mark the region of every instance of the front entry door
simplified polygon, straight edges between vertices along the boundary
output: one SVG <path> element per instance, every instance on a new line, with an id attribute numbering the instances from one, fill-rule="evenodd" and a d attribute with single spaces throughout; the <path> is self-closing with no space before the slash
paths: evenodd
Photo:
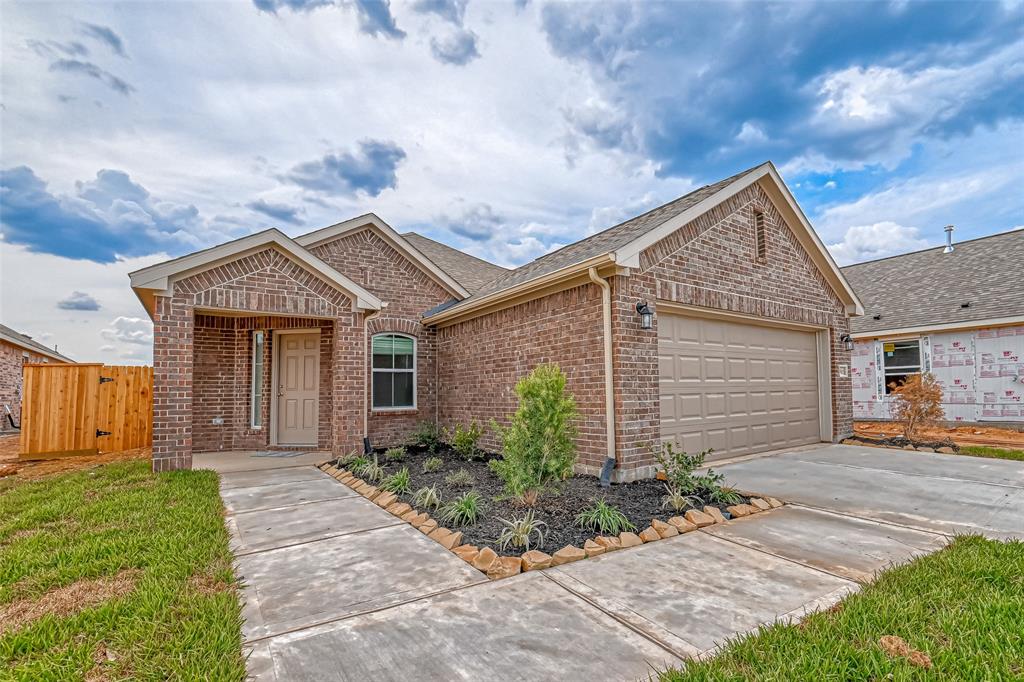
<path id="1" fill-rule="evenodd" d="M 277 442 L 281 445 L 316 445 L 318 432 L 319 356 L 319 334 L 280 334 L 279 339 L 277 408 Z"/>

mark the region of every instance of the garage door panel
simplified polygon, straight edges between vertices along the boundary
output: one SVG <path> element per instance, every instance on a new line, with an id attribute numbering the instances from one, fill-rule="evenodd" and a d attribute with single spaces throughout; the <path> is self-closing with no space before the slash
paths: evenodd
<path id="1" fill-rule="evenodd" d="M 673 440 L 686 451 L 693 452 L 711 447 L 715 450 L 712 459 L 819 441 L 817 347 L 814 333 L 663 313 L 659 316 L 659 365 L 661 372 L 662 440 Z"/>

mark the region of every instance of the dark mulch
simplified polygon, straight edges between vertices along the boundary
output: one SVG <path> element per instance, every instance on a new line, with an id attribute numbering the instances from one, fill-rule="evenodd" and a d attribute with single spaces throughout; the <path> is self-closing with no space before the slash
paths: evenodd
<path id="1" fill-rule="evenodd" d="M 878 437 L 870 437 L 859 435 L 850 436 L 846 441 L 853 441 L 870 445 L 899 448 L 903 448 L 908 445 L 916 447 L 925 447 L 935 449 L 942 447 L 951 447 L 955 452 L 959 452 L 959 446 L 949 439 L 934 441 L 910 440 L 902 436 L 886 436 L 880 433 Z"/>
<path id="2" fill-rule="evenodd" d="M 379 461 L 389 475 L 406 465 L 411 473 L 412 493 L 423 486 L 436 486 L 443 504 L 470 490 L 478 492 L 483 499 L 483 517 L 471 526 L 446 526 L 463 532 L 463 543 L 490 547 L 499 552 L 496 541 L 504 527 L 499 520 L 521 516 L 527 509 L 512 500 L 502 499 L 503 483 L 488 467 L 487 460 L 498 457 L 490 454 L 483 460 L 466 461 L 447 448 L 434 455 L 411 447 L 403 462 L 386 464 L 381 453 Z M 606 502 L 619 508 L 636 527 L 637 533 L 650 525 L 653 518 L 665 520 L 680 513 L 660 507 L 665 491 L 663 482 L 651 479 L 601 488 L 598 477 L 577 475 L 564 482 L 557 491 L 542 496 L 534 509 L 536 517 L 545 522 L 543 550 L 549 553 L 571 544 L 579 547 L 598 533 L 575 526 L 575 516 L 597 498 L 604 498 Z M 447 474 L 465 468 L 473 478 L 472 486 L 454 486 L 444 482 Z M 423 473 L 423 462 L 432 455 L 444 459 L 444 466 L 437 472 Z M 413 494 L 399 496 L 411 505 Z M 516 550 L 510 549 L 505 554 L 515 554 Z M 714 505 L 722 509 L 724 514 L 724 505 Z"/>

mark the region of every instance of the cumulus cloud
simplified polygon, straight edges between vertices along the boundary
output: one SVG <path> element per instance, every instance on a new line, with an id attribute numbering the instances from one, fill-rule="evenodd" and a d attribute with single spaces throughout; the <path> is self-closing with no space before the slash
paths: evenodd
<path id="1" fill-rule="evenodd" d="M 441 215 L 435 218 L 436 223 L 453 233 L 474 241 L 486 241 L 494 238 L 505 223 L 505 219 L 496 213 L 490 205 L 484 203 L 462 209 L 456 216 Z"/>
<path id="2" fill-rule="evenodd" d="M 463 29 L 458 29 L 446 37 L 440 39 L 432 37 L 430 43 L 433 56 L 440 62 L 459 66 L 463 66 L 480 56 L 477 46 L 477 35 L 471 31 Z"/>
<path id="3" fill-rule="evenodd" d="M 62 55 L 68 57 L 83 57 L 88 56 L 89 52 L 87 47 L 82 43 L 77 41 L 61 42 L 53 40 L 43 40 L 30 39 L 25 42 L 31 50 L 39 56 L 48 59 L 57 59 Z"/>
<path id="4" fill-rule="evenodd" d="M 385 190 L 397 187 L 397 167 L 407 157 L 405 152 L 396 142 L 368 139 L 359 142 L 357 152 L 343 151 L 325 154 L 322 158 L 296 165 L 283 179 L 306 189 L 333 195 L 352 195 L 360 191 L 374 198 Z"/>
<path id="5" fill-rule="evenodd" d="M 918 228 L 902 225 L 889 221 L 885 221 L 867 225 L 861 225 L 850 227 L 840 242 L 826 245 L 828 249 L 839 264 L 844 265 L 900 254 L 925 248 L 929 245 L 928 241 L 920 237 Z"/>
<path id="6" fill-rule="evenodd" d="M 92 63 L 74 59 L 59 59 L 50 64 L 49 71 L 54 72 L 61 72 L 89 77 L 98 80 L 117 92 L 126 96 L 135 91 L 134 87 L 119 77 Z"/>
<path id="7" fill-rule="evenodd" d="M 101 169 L 93 180 L 77 183 L 74 195 L 59 195 L 50 192 L 45 182 L 29 167 L 21 166 L 0 171 L 0 204 L 4 205 L 0 217 L 5 242 L 27 245 L 33 251 L 109 263 L 120 256 L 146 255 L 159 251 L 178 253 L 223 240 L 235 229 L 220 229 L 201 218 L 197 207 L 158 200 L 121 170 Z"/>
<path id="8" fill-rule="evenodd" d="M 283 9 L 299 12 L 307 12 L 326 6 L 347 6 L 355 9 L 360 31 L 368 35 L 402 40 L 407 34 L 398 27 L 390 8 L 390 0 L 253 0 L 254 7 L 262 11 L 274 14 Z"/>
<path id="9" fill-rule="evenodd" d="M 150 346 L 153 340 L 153 328 L 150 320 L 136 317 L 120 316 L 111 321 L 110 327 L 101 330 L 101 336 L 105 339 L 124 343 Z"/>
<path id="10" fill-rule="evenodd" d="M 461 26 L 463 22 L 467 0 L 417 0 L 412 6 L 415 12 L 429 14 L 433 14 L 450 23 Z"/>
<path id="11" fill-rule="evenodd" d="M 81 30 L 85 35 L 98 41 L 104 44 L 117 55 L 121 57 L 127 58 L 127 53 L 124 46 L 124 41 L 114 30 L 109 27 L 90 23 L 84 23 Z"/>
<path id="12" fill-rule="evenodd" d="M 79 291 L 75 291 L 64 299 L 58 301 L 57 305 L 58 309 L 80 311 L 98 311 L 101 306 L 94 297 L 87 293 Z"/>
<path id="13" fill-rule="evenodd" d="M 294 225 L 302 225 L 304 221 L 301 216 L 301 209 L 286 204 L 274 203 L 269 202 L 263 199 L 259 199 L 246 204 L 246 207 L 254 211 L 279 221 Z"/>

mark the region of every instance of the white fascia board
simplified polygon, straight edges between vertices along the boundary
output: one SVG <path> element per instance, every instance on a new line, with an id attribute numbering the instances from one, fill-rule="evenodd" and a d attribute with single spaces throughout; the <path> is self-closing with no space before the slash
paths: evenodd
<path id="1" fill-rule="evenodd" d="M 374 228 L 395 248 L 445 287 L 454 295 L 464 299 L 469 297 L 470 293 L 449 275 L 375 214 L 370 213 L 296 237 L 295 242 L 307 249 L 333 239 L 353 233 L 370 226 Z"/>
<path id="2" fill-rule="evenodd" d="M 766 177 L 771 178 L 790 208 L 797 217 L 801 227 L 811 239 L 824 261 L 825 266 L 839 284 L 848 315 L 857 316 L 864 314 L 863 305 L 819 238 L 800 207 L 771 162 L 766 162 L 711 196 L 615 251 L 615 260 L 620 266 L 640 268 L 640 254 L 706 212 Z"/>
<path id="3" fill-rule="evenodd" d="M 131 285 L 135 290 L 151 290 L 166 295 L 171 295 L 174 281 L 217 266 L 269 246 L 274 246 L 301 265 L 340 290 L 352 299 L 354 311 L 370 309 L 379 310 L 384 303 L 371 293 L 315 256 L 277 229 L 272 228 L 227 243 L 130 273 Z"/>
<path id="4" fill-rule="evenodd" d="M 992 327 L 1007 326 L 1018 324 L 1024 324 L 1024 316 L 1012 316 L 999 318 L 990 318 L 951 323 L 924 325 L 865 332 L 851 333 L 851 337 L 856 340 L 860 340 L 911 334 L 924 334 L 934 332 L 941 332 L 965 329 L 976 329 Z"/>
<path id="5" fill-rule="evenodd" d="M 714 207 L 750 186 L 768 173 L 768 163 L 759 166 L 713 195 L 668 220 L 654 229 L 621 247 L 615 253 L 615 262 L 623 267 L 639 268 L 641 253 Z"/>

